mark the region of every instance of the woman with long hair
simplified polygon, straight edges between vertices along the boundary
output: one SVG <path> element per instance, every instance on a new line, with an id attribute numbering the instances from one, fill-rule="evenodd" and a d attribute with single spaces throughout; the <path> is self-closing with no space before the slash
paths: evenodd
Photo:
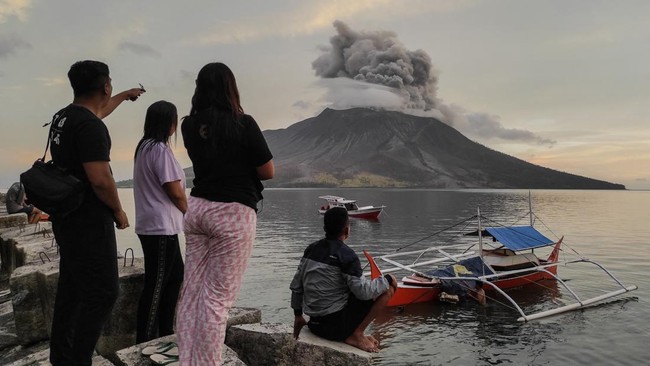
<path id="1" fill-rule="evenodd" d="M 274 175 L 274 167 L 271 153 L 256 121 L 243 112 L 234 75 L 224 63 L 211 63 L 204 66 L 198 74 L 190 114 L 183 119 L 181 128 L 185 146 L 192 162 L 195 175 L 193 188 L 188 199 L 188 212 L 185 218 L 186 252 L 185 261 L 185 276 L 177 313 L 176 327 L 180 356 L 180 365 L 221 365 L 221 353 L 224 341 L 229 310 L 236 300 L 255 238 L 257 204 L 263 197 L 261 180 L 271 179 Z"/>
<path id="2" fill-rule="evenodd" d="M 170 146 L 171 136 L 175 134 L 178 122 L 177 109 L 171 102 L 159 101 L 152 104 L 147 110 L 144 126 L 144 135 L 136 147 L 134 159 L 134 192 L 136 215 L 135 231 L 141 241 L 145 262 L 145 284 L 139 301 L 137 317 L 137 344 L 174 333 L 173 328 L 176 305 L 183 280 L 184 268 L 177 235 L 183 231 L 183 217 L 187 209 L 187 199 L 185 193 L 185 174 L 174 156 Z"/>

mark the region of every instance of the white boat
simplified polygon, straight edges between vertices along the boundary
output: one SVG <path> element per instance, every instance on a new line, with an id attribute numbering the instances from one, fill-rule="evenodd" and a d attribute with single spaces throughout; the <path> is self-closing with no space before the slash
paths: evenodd
<path id="1" fill-rule="evenodd" d="M 319 198 L 326 200 L 327 204 L 320 207 L 319 212 L 320 214 L 324 214 L 328 209 L 336 207 L 341 207 L 346 209 L 349 217 L 371 219 L 377 219 L 386 206 L 366 206 L 360 207 L 356 204 L 356 200 L 344 199 L 346 198 L 331 195 L 319 196 Z"/>

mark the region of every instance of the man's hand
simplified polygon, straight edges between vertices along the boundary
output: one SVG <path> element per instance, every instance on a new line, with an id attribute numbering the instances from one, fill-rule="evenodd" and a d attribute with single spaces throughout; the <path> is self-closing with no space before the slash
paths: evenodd
<path id="1" fill-rule="evenodd" d="M 397 289 L 398 284 L 397 280 L 395 276 L 391 274 L 388 274 L 388 275 L 391 279 L 389 286 L 392 287 L 394 291 Z"/>
<path id="2" fill-rule="evenodd" d="M 299 334 L 301 330 L 307 323 L 303 316 L 301 315 L 299 316 L 295 316 L 294 323 L 293 335 L 295 339 L 298 339 Z"/>
<path id="3" fill-rule="evenodd" d="M 123 93 L 127 94 L 125 95 L 126 99 L 133 101 L 137 100 L 139 96 L 143 94 L 143 93 L 147 91 L 140 85 L 142 87 L 138 88 L 134 88 L 127 90 Z"/>
<path id="4" fill-rule="evenodd" d="M 137 100 L 139 96 L 143 94 L 145 90 L 140 83 L 140 88 L 134 88 L 123 91 L 113 96 L 106 105 L 97 114 L 98 118 L 103 119 L 108 116 L 124 101 L 129 100 L 133 101 Z"/>
<path id="5" fill-rule="evenodd" d="M 116 224 L 116 228 L 121 230 L 126 228 L 129 227 L 128 218 L 126 214 L 123 210 L 114 213 L 114 219 Z"/>
<path id="6" fill-rule="evenodd" d="M 394 275 L 390 274 L 387 274 L 387 276 L 391 279 L 389 285 L 389 286 L 385 293 L 388 294 L 389 298 L 392 297 L 397 289 L 397 280 Z"/>

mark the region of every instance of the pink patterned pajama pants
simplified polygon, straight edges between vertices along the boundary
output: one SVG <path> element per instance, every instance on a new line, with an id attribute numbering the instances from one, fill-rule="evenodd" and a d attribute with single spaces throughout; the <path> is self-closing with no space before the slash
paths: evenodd
<path id="1" fill-rule="evenodd" d="M 257 215 L 250 207 L 237 203 L 214 202 L 191 196 L 188 199 L 188 211 L 185 218 L 186 253 L 183 285 L 177 309 L 176 330 L 180 356 L 180 364 L 184 366 L 209 366 L 222 364 L 221 354 L 225 337 L 228 312 L 236 300 L 255 237 Z"/>

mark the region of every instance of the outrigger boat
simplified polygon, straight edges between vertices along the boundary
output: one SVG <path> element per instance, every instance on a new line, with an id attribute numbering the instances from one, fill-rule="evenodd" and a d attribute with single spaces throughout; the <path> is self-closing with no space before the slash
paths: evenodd
<path id="1" fill-rule="evenodd" d="M 326 200 L 327 204 L 320 207 L 319 212 L 320 214 L 324 214 L 328 209 L 335 207 L 341 207 L 346 209 L 349 217 L 371 219 L 377 219 L 386 206 L 366 206 L 360 207 L 356 204 L 356 200 L 344 199 L 346 198 L 330 195 L 320 196 L 319 198 Z"/>
<path id="2" fill-rule="evenodd" d="M 407 252 L 384 255 L 377 258 L 393 266 L 380 270 L 373 257 L 366 250 L 364 253 L 369 262 L 371 270 L 367 275 L 376 278 L 385 273 L 404 271 L 411 273 L 399 280 L 397 289 L 387 306 L 402 306 L 422 302 L 444 300 L 448 298 L 445 292 L 450 288 L 462 288 L 471 296 L 473 291 L 482 288 L 489 297 L 498 292 L 520 314 L 518 321 L 529 321 L 582 308 L 637 289 L 636 285 L 626 286 L 600 264 L 580 256 L 578 259 L 560 262 L 563 237 L 556 241 L 549 239 L 533 227 L 533 214 L 530 210 L 530 226 L 506 226 L 482 227 L 480 209 L 477 216 L 463 221 L 464 224 L 474 218 L 478 218 L 478 229 L 465 235 L 478 235 L 478 252 L 472 250 L 477 242 L 452 245 L 446 245 Z M 566 289 L 576 302 L 551 309 L 527 315 L 513 298 L 506 293 L 508 289 L 523 287 L 529 288 L 535 285 L 543 286 L 544 281 L 556 281 Z M 557 275 L 558 264 L 569 265 L 578 263 L 590 264 L 600 268 L 614 283 L 616 289 L 596 297 L 583 299 Z M 544 247 L 553 247 L 550 255 L 544 259 L 539 258 L 534 251 Z M 483 249 L 484 240 L 488 236 L 498 247 Z M 405 264 L 398 261 L 398 257 L 411 257 L 410 264 Z M 422 272 L 419 268 L 431 268 L 435 266 L 433 270 Z M 422 259 L 431 254 L 436 255 L 434 259 Z"/>

